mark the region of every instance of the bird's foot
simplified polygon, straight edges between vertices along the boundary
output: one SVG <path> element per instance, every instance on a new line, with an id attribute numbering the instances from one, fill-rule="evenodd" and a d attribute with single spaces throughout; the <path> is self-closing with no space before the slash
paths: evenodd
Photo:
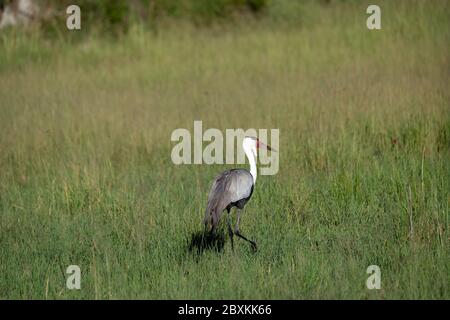
<path id="1" fill-rule="evenodd" d="M 250 241 L 252 250 L 253 252 L 257 252 L 258 248 L 257 250 L 257 246 L 256 242 L 252 241 Z"/>

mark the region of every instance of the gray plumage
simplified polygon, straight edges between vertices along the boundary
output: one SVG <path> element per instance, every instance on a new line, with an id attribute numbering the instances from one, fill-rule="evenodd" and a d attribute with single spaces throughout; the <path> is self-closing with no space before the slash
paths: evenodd
<path id="1" fill-rule="evenodd" d="M 217 176 L 214 181 L 210 190 L 204 220 L 205 225 L 211 225 L 213 230 L 214 230 L 220 220 L 222 214 L 225 209 L 229 212 L 231 208 L 235 206 L 239 209 L 243 208 L 250 198 L 253 192 L 254 181 L 250 172 L 244 169 L 232 169 L 224 172 Z"/>

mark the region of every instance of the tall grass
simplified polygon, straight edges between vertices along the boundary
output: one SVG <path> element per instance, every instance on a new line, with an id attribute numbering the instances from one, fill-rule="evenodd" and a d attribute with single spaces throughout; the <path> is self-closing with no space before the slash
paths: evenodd
<path id="1" fill-rule="evenodd" d="M 449 298 L 449 188 L 450 184 L 449 39 L 448 3 L 444 1 L 386 1 L 379 4 L 382 9 L 382 31 L 368 31 L 365 25 L 367 2 L 332 2 L 326 7 L 311 2 L 303 7 L 303 24 L 278 24 L 273 21 L 198 29 L 188 25 L 162 27 L 157 34 L 137 26 L 114 42 L 92 34 L 81 41 L 45 41 L 39 35 L 10 31 L 0 34 L 0 298 L 78 299 L 83 298 L 296 298 L 348 298 L 377 299 L 410 298 Z M 170 159 L 172 130 L 182 127 L 192 129 L 193 120 L 202 120 L 204 127 L 229 128 L 280 128 L 280 172 L 275 176 L 259 176 L 253 197 L 247 206 L 241 222 L 241 231 L 258 242 L 260 250 L 254 254 L 243 240 L 235 243 L 235 253 L 227 242 L 221 252 L 208 250 L 197 256 L 188 250 L 190 236 L 199 230 L 212 177 L 232 165 L 175 166 Z M 81 290 L 67 290 L 65 269 L 72 263 L 82 267 Z M 367 266 L 379 264 L 382 274 L 382 290 L 366 289 Z"/>

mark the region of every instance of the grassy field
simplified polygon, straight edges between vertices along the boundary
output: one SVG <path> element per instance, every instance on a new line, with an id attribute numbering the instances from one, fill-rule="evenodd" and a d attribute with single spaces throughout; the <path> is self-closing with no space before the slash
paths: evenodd
<path id="1" fill-rule="evenodd" d="M 0 298 L 67 299 L 105 299 L 128 298 L 177 299 L 228 298 L 281 299 L 346 298 L 351 299 L 450 298 L 449 194 L 450 186 L 450 6 L 448 1 L 378 1 L 382 11 L 382 31 L 370 31 L 366 28 L 367 2 L 306 3 L 300 10 L 301 23 L 266 21 L 198 29 L 186 25 L 169 25 L 156 33 L 137 26 L 127 35 L 115 41 L 92 34 L 81 41 L 50 41 L 35 33 L 8 30 L 0 34 Z M 245 241 L 237 241 L 233 253 L 228 240 L 220 253 L 209 249 L 198 255 L 187 250 L 191 236 L 203 228 L 201 223 L 211 181 L 219 172 L 234 165 L 174 165 L 171 161 L 171 132 L 178 127 L 192 129 L 194 120 L 202 120 L 204 128 L 280 128 L 280 170 L 276 176 L 260 176 L 242 219 L 241 231 L 258 242 L 260 251 L 253 253 Z M 81 266 L 81 290 L 67 290 L 65 269 L 72 263 Z M 379 265 L 382 273 L 381 290 L 366 289 L 367 266 Z"/>

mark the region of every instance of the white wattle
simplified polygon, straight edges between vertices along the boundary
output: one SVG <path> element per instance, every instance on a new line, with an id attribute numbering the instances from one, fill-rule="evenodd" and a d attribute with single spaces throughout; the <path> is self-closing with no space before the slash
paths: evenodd
<path id="1" fill-rule="evenodd" d="M 249 144 L 244 143 L 243 146 L 244 151 L 246 155 L 250 165 L 250 172 L 253 178 L 253 182 L 254 184 L 256 183 L 257 173 L 257 169 L 255 156 L 253 153 Z"/>

